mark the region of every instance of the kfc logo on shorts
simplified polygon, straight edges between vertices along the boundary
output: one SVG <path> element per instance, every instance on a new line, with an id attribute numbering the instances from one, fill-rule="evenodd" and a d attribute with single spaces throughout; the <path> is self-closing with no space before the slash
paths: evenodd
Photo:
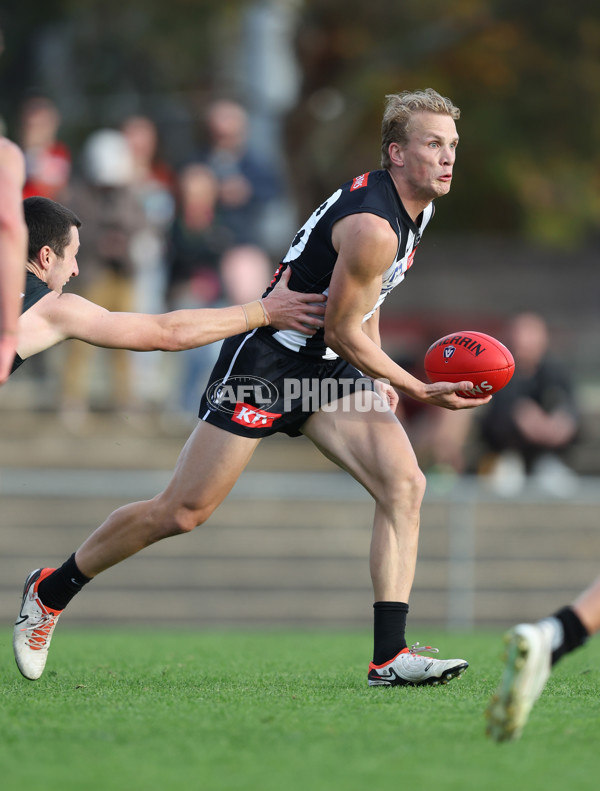
<path id="1" fill-rule="evenodd" d="M 252 405 L 241 402 L 236 405 L 235 411 L 232 416 L 232 420 L 243 426 L 251 428 L 258 428 L 271 427 L 274 420 L 281 417 L 281 413 L 272 413 L 258 409 Z"/>
<path id="2" fill-rule="evenodd" d="M 350 191 L 353 191 L 367 186 L 369 171 L 357 177 L 355 177 L 351 186 Z"/>

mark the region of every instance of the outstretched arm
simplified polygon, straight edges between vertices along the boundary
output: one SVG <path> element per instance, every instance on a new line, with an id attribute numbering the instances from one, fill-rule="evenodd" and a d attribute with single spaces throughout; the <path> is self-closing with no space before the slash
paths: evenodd
<path id="1" fill-rule="evenodd" d="M 8 378 L 17 347 L 17 334 L 18 320 L 21 310 L 21 296 L 24 287 L 25 267 L 27 256 L 27 232 L 23 216 L 22 199 L 22 190 L 25 176 L 24 159 L 20 150 L 16 145 L 4 138 L 0 138 L 0 329 L 0 385 Z"/>
<path id="2" fill-rule="evenodd" d="M 318 303 L 326 299 L 321 295 L 301 294 L 287 290 L 287 278 L 264 299 L 264 310 L 260 300 L 248 304 L 217 309 L 198 309 L 180 310 L 157 315 L 129 313 L 113 313 L 77 295 L 71 294 L 47 294 L 20 317 L 18 354 L 24 359 L 46 349 L 67 338 L 78 339 L 97 346 L 128 349 L 135 351 L 178 351 L 208 344 L 245 331 L 271 323 L 280 328 L 296 328 L 301 323 L 310 325 L 313 332 L 323 324 L 324 307 Z"/>

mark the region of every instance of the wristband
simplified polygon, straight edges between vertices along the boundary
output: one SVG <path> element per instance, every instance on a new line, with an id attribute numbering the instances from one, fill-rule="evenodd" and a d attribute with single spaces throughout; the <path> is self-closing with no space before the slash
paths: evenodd
<path id="1" fill-rule="evenodd" d="M 270 318 L 261 300 L 256 300 L 253 302 L 242 305 L 246 319 L 246 331 L 263 326 L 267 326 L 270 322 Z"/>
<path id="2" fill-rule="evenodd" d="M 265 307 L 264 303 L 262 299 L 258 299 L 259 302 L 263 311 L 265 323 L 264 326 L 268 326 L 271 322 L 270 316 L 269 315 Z"/>

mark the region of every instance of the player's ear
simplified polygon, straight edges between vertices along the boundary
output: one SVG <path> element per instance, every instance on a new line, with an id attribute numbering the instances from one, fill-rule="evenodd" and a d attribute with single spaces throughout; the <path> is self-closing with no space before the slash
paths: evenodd
<path id="1" fill-rule="evenodd" d="M 404 163 L 404 159 L 403 150 L 397 142 L 391 142 L 388 148 L 388 152 L 391 162 L 399 167 L 403 167 Z"/>
<path id="2" fill-rule="evenodd" d="M 38 263 L 44 270 L 48 270 L 51 266 L 53 253 L 52 248 L 48 245 L 43 245 L 38 252 Z"/>

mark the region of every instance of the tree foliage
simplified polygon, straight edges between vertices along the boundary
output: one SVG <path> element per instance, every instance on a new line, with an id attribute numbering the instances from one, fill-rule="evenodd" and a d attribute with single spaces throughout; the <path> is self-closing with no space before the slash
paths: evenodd
<path id="1" fill-rule="evenodd" d="M 367 4 L 352 0 L 308 0 L 298 31 L 297 46 L 304 77 L 302 98 L 291 119 L 290 150 L 295 152 L 297 171 L 316 184 L 327 180 L 331 185 L 372 166 L 378 158 L 379 127 L 384 94 L 410 88 L 435 87 L 463 109 L 459 129 L 461 136 L 452 200 L 445 204 L 435 224 L 446 229 L 511 232 L 546 242 L 570 246 L 597 229 L 600 219 L 600 138 L 600 10 L 595 2 L 575 0 L 567 5 L 559 0 L 456 0 L 451 4 L 437 0 L 413 1 L 391 4 L 382 0 L 372 0 Z M 314 96 L 332 88 L 339 93 L 337 101 L 345 108 L 335 122 L 315 121 Z"/>
<path id="2" fill-rule="evenodd" d="M 295 48 L 302 75 L 299 100 L 285 121 L 285 146 L 296 193 L 304 213 L 342 181 L 378 165 L 380 122 L 384 95 L 404 89 L 430 86 L 451 97 L 463 112 L 459 127 L 461 138 L 452 201 L 444 204 L 435 227 L 455 231 L 498 231 L 563 245 L 575 244 L 598 229 L 600 213 L 600 11 L 595 0 L 455 0 L 452 4 L 439 0 L 261 0 L 288 5 L 296 14 Z M 59 28 L 78 65 L 64 85 L 77 85 L 87 101 L 90 119 L 107 95 L 142 96 L 171 94 L 182 96 L 192 108 L 218 87 L 240 30 L 240 15 L 251 1 L 171 0 L 30 0 L 26 8 L 5 10 L 0 21 L 7 43 L 1 66 L 2 109 L 9 121 L 19 98 L 38 76 L 40 33 Z"/>

